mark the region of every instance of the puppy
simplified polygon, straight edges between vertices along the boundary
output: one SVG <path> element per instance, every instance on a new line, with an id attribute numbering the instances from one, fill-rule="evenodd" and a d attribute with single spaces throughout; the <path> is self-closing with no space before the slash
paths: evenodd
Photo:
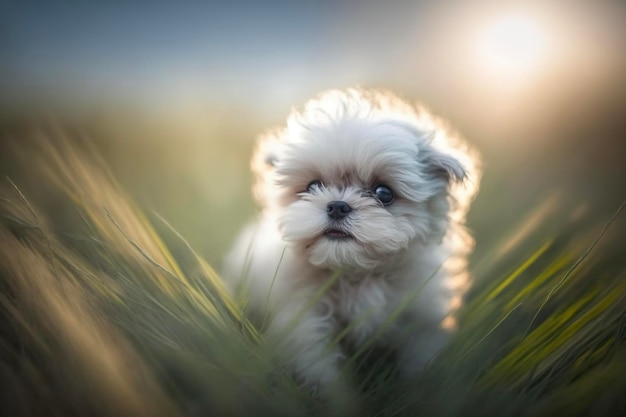
<path id="1" fill-rule="evenodd" d="M 302 386 L 314 395 L 329 398 L 347 383 L 341 375 L 342 365 L 352 354 L 372 345 L 395 352 L 400 373 L 414 376 L 443 347 L 455 323 L 451 314 L 459 305 L 467 285 L 466 258 L 474 242 L 463 227 L 464 218 L 479 181 L 478 157 L 468 146 L 441 127 L 439 123 L 422 109 L 416 109 L 387 92 L 350 89 L 346 91 L 329 91 L 308 102 L 302 111 L 292 111 L 285 127 L 268 133 L 260 139 L 252 163 L 257 179 L 254 191 L 263 209 L 260 219 L 244 229 L 227 258 L 224 274 L 233 290 L 265 332 L 268 341 L 279 350 L 278 354 Z"/>

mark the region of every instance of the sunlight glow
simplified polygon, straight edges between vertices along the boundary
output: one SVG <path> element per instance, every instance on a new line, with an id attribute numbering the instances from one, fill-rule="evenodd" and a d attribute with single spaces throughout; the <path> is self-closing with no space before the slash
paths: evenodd
<path id="1" fill-rule="evenodd" d="M 480 34 L 476 45 L 478 62 L 482 72 L 491 77 L 495 77 L 500 80 L 515 81 L 520 81 L 531 75 L 538 67 L 544 54 L 546 39 L 538 21 L 530 17 L 519 14 L 513 14 L 500 17 L 488 24 Z"/>

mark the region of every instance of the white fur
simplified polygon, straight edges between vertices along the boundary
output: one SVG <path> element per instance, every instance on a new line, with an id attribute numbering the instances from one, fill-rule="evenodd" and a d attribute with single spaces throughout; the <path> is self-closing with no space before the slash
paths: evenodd
<path id="1" fill-rule="evenodd" d="M 301 112 L 293 111 L 284 128 L 268 133 L 260 140 L 252 165 L 257 177 L 255 193 L 264 209 L 259 219 L 244 230 L 226 260 L 225 277 L 240 298 L 245 293 L 248 311 L 262 323 L 267 319 L 266 334 L 280 347 L 283 360 L 304 387 L 323 396 L 331 396 L 343 383 L 340 374 L 341 362 L 374 336 L 380 336 L 376 343 L 397 350 L 400 370 L 407 375 L 415 374 L 442 348 L 454 324 L 451 314 L 458 305 L 467 286 L 466 257 L 474 243 L 462 225 L 471 200 L 477 189 L 480 175 L 476 155 L 461 141 L 454 137 L 421 108 L 417 110 L 388 93 L 351 89 L 346 91 L 329 91 L 310 101 Z M 327 203 L 336 200 L 347 202 L 352 210 L 344 220 L 334 221 L 327 213 Z M 390 187 L 396 195 L 396 200 L 386 207 L 372 195 L 373 189 L 380 183 Z M 323 234 L 332 224 L 350 234 L 352 239 L 330 239 Z M 341 344 L 328 345 L 347 326 L 353 326 Z M 318 179 L 324 184 L 307 192 L 307 184 Z M 321 289 L 331 278 L 335 279 L 322 294 Z"/>

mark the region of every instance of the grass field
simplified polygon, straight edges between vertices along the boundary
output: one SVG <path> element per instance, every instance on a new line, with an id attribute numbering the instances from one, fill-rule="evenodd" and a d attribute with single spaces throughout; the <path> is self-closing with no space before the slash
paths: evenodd
<path id="1" fill-rule="evenodd" d="M 163 215 L 158 204 L 146 208 L 113 173 L 105 155 L 89 142 L 55 129 L 24 146 L 11 147 L 28 168 L 28 175 L 3 178 L 0 194 L 0 414 L 7 416 L 103 416 L 264 415 L 289 416 L 329 414 L 322 404 L 312 403 L 298 390 L 258 331 L 244 318 L 235 302 L 227 295 L 213 266 L 218 256 L 198 248 Z M 624 205 L 613 207 L 608 215 L 565 203 L 546 194 L 503 230 L 490 230 L 490 246 L 479 246 L 471 262 L 474 284 L 459 315 L 461 327 L 450 345 L 413 381 L 400 381 L 387 363 L 356 356 L 352 362 L 361 394 L 352 399 L 363 416 L 626 416 L 626 270 Z M 28 194 L 35 187 L 41 194 Z"/>

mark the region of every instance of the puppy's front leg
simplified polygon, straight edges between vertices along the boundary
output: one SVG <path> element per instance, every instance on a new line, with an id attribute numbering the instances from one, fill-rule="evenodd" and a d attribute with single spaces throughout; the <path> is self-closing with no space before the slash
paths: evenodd
<path id="1" fill-rule="evenodd" d="M 284 363 L 294 374 L 299 385 L 306 390 L 314 397 L 324 400 L 329 400 L 340 393 L 346 385 L 341 381 L 340 370 L 340 364 L 344 356 L 339 346 L 331 346 L 330 343 L 336 330 L 334 320 L 321 303 L 309 311 L 303 311 L 303 303 L 297 302 L 291 302 L 277 310 L 268 328 L 267 335 L 270 341 L 277 343 Z"/>

